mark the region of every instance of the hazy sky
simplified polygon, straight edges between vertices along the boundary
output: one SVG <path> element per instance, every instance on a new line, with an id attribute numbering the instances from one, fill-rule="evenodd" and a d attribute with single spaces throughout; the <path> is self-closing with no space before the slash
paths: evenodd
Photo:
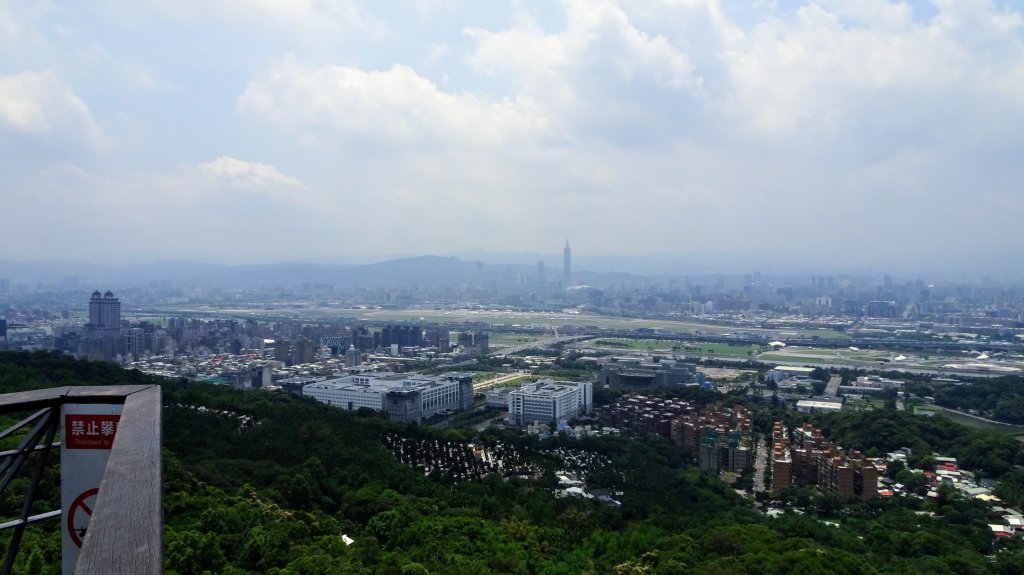
<path id="1" fill-rule="evenodd" d="M 178 258 L 232 263 L 331 258 L 370 254 L 452 253 L 470 249 L 557 252 L 568 237 L 578 253 L 761 252 L 779 258 L 875 265 L 918 258 L 949 263 L 1024 249 L 1024 13 L 1019 2 L 964 0 L 921 2 L 854 0 L 721 2 L 709 0 L 533 1 L 158 0 L 67 2 L 6 0 L 0 4 L 0 257 L 131 261 Z"/>

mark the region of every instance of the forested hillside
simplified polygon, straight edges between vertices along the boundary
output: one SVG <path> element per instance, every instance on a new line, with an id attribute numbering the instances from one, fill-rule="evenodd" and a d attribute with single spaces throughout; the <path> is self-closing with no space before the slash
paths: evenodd
<path id="1" fill-rule="evenodd" d="M 962 410 L 972 410 L 986 417 L 1012 424 L 1024 424 L 1024 378 L 1016 376 L 988 379 L 980 379 L 968 385 L 961 385 L 942 387 L 934 391 L 935 402 L 942 406 Z"/>
<path id="2" fill-rule="evenodd" d="M 984 512 L 969 502 L 950 499 L 939 507 L 878 500 L 837 509 L 834 503 L 804 492 L 806 512 L 767 518 L 716 478 L 697 472 L 670 442 L 659 439 L 602 438 L 578 441 L 557 438 L 541 448 L 534 439 L 496 432 L 473 438 L 469 432 L 390 424 L 372 413 L 351 413 L 283 395 L 256 391 L 242 392 L 196 383 L 162 380 L 164 400 L 166 566 L 169 574 L 234 573 L 318 574 L 339 573 L 665 573 L 786 573 L 1024 573 L 1024 552 L 1019 547 L 995 548 L 986 529 Z M 399 462 L 381 440 L 388 434 L 439 442 L 507 442 L 536 455 L 537 477 L 503 479 L 491 474 L 478 481 L 452 482 L 450 478 L 430 477 Z M 109 365 L 83 362 L 52 354 L 0 353 L 0 392 L 55 386 L 153 382 L 150 378 Z M 600 454 L 612 463 L 592 480 L 620 493 L 621 506 L 552 494 L 553 472 L 559 463 L 547 454 L 554 445 Z M 43 523 L 27 530 L 16 573 L 59 573 L 58 525 Z M 4 519 L 13 517 L 18 503 L 11 486 L 0 501 Z M 56 509 L 54 484 L 42 494 Z M 342 533 L 355 541 L 348 547 Z"/>

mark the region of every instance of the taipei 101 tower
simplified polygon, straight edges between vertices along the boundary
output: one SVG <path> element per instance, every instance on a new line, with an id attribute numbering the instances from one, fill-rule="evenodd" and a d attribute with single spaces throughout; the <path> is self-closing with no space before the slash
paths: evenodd
<path id="1" fill-rule="evenodd" d="M 571 250 L 568 240 L 567 239 L 563 252 L 563 281 L 564 287 L 568 287 L 572 285 Z"/>

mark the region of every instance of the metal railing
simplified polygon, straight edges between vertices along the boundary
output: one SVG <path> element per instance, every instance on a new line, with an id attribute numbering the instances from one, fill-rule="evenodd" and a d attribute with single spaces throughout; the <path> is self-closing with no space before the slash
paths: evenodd
<path id="1" fill-rule="evenodd" d="M 155 575 L 163 572 L 163 523 L 161 437 L 161 389 L 155 385 L 128 386 L 71 386 L 0 395 L 0 414 L 35 411 L 0 433 L 0 440 L 29 429 L 16 448 L 0 452 L 0 492 L 6 489 L 32 455 L 37 453 L 19 517 L 0 524 L 0 528 L 13 530 L 2 573 L 8 575 L 12 572 L 24 530 L 30 524 L 61 516 L 61 509 L 31 515 L 31 510 L 52 450 L 60 448 L 60 443 L 54 440 L 60 427 L 61 406 L 66 403 L 85 404 L 122 404 L 120 420 L 86 534 L 82 543 L 75 574 L 112 574 Z"/>

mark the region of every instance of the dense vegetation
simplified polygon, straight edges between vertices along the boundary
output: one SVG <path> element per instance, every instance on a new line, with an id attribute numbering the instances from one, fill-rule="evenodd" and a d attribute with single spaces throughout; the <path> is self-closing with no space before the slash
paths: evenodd
<path id="1" fill-rule="evenodd" d="M 695 573 L 700 574 L 773 573 L 1024 573 L 1024 549 L 994 547 L 985 525 L 985 509 L 945 492 L 940 502 L 874 501 L 845 506 L 808 490 L 793 490 L 786 499 L 805 508 L 806 514 L 788 513 L 774 520 L 760 514 L 717 479 L 694 470 L 671 443 L 660 439 L 597 438 L 579 441 L 557 437 L 548 443 L 601 453 L 613 462 L 610 470 L 593 482 L 622 491 L 620 507 L 577 498 L 555 498 L 551 493 L 553 462 L 541 460 L 544 470 L 539 479 L 501 479 L 491 474 L 479 482 L 457 484 L 431 479 L 399 463 L 380 441 L 385 432 L 457 442 L 468 439 L 469 431 L 392 425 L 372 413 L 350 413 L 279 394 L 238 391 L 196 383 L 164 381 L 166 567 L 169 574 L 234 573 L 318 574 L 337 573 Z M 81 362 L 54 354 L 0 353 L 0 392 L 52 386 L 150 382 L 150 378 L 106 364 Z M 55 524 L 41 524 L 27 530 L 16 573 L 58 573 L 59 541 Z M 829 431 L 877 448 L 885 448 L 858 436 L 857 421 L 838 418 Z M 526 448 L 538 440 L 490 431 L 475 440 L 517 442 Z M 13 516 L 18 500 L 10 487 L 0 502 L 4 517 Z M 923 428 L 925 441 L 939 449 L 947 448 L 938 429 Z M 911 420 L 895 419 L 894 430 L 884 430 L 879 416 L 872 433 L 899 433 Z M 43 496 L 53 509 L 55 476 Z M 1019 462 L 1019 451 L 1000 456 L 1008 463 Z M 347 547 L 341 539 L 343 532 L 356 541 Z M 913 440 L 896 435 L 894 445 Z"/>
<path id="2" fill-rule="evenodd" d="M 983 415 L 999 421 L 1014 424 L 1024 424 L 1024 378 L 1014 376 L 990 379 L 979 379 L 969 385 L 946 386 L 935 389 L 934 394 L 935 402 L 944 407 L 962 410 L 976 410 Z"/>
<path id="3" fill-rule="evenodd" d="M 955 457 L 962 468 L 979 472 L 985 477 L 996 478 L 1024 463 L 1024 444 L 1006 434 L 966 428 L 940 416 L 934 417 L 916 416 L 905 411 L 877 410 L 857 413 L 846 412 L 832 415 L 817 415 L 809 420 L 821 428 L 824 434 L 845 448 L 861 450 L 868 454 L 877 456 L 906 447 L 911 449 L 910 463 L 914 466 L 927 466 L 933 452 Z M 788 416 L 794 425 L 805 419 L 804 414 Z"/>

